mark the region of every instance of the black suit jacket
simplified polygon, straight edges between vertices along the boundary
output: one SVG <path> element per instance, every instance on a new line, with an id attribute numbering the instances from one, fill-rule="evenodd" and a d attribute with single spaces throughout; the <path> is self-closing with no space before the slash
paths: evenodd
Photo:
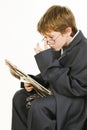
<path id="1" fill-rule="evenodd" d="M 80 130 L 80 124 L 83 125 L 85 120 L 86 120 L 87 114 L 87 99 L 86 101 L 87 93 L 87 40 L 84 36 L 80 30 L 77 36 L 76 36 L 70 44 L 64 51 L 63 55 L 61 57 L 60 52 L 55 52 L 51 49 L 46 50 L 36 55 L 35 56 L 36 61 L 41 73 L 41 77 L 42 77 L 44 82 L 48 82 L 54 93 L 55 98 L 56 102 L 57 109 L 56 113 L 57 117 L 56 116 L 57 122 L 57 130 Z M 77 124 L 76 126 L 74 125 Z"/>

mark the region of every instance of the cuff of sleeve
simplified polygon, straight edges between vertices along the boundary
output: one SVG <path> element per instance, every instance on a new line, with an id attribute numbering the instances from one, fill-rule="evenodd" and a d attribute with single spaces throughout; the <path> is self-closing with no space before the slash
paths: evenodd
<path id="1" fill-rule="evenodd" d="M 20 84 L 21 88 L 24 88 L 24 82 L 21 82 Z"/>
<path id="2" fill-rule="evenodd" d="M 53 64 L 54 64 L 55 56 L 52 50 L 53 49 L 50 49 L 43 51 L 40 53 L 36 55 L 35 54 L 35 59 L 39 68 L 41 72 L 42 73 Z M 57 58 L 56 61 L 58 62 Z M 57 64 L 58 66 L 58 63 Z"/>

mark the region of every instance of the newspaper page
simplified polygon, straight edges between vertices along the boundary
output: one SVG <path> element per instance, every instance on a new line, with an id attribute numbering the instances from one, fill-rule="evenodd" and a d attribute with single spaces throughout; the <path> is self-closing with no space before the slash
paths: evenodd
<path id="1" fill-rule="evenodd" d="M 45 96 L 52 95 L 52 91 L 46 88 L 39 83 L 28 75 L 29 74 L 26 74 L 19 69 L 16 65 L 12 64 L 9 60 L 5 59 L 5 62 L 6 64 L 9 68 L 11 74 L 16 78 L 24 82 L 26 82 L 30 84 L 34 87 L 34 90 L 40 95 L 38 96 L 44 97 Z"/>

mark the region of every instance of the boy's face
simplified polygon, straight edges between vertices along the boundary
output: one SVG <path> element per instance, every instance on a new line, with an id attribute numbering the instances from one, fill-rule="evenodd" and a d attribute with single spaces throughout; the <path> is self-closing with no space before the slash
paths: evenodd
<path id="1" fill-rule="evenodd" d="M 69 43 L 71 42 L 72 38 L 70 35 L 71 33 L 66 32 L 63 34 L 62 34 L 59 32 L 52 31 L 52 32 L 46 34 L 44 38 L 44 39 L 50 47 L 57 51 L 58 51 L 62 48 L 68 46 Z"/>

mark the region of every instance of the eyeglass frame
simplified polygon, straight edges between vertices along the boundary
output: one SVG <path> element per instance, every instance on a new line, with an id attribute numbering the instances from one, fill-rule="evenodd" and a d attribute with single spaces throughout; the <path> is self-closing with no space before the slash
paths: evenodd
<path id="1" fill-rule="evenodd" d="M 59 34 L 55 39 L 51 38 L 50 37 L 48 41 L 46 37 L 43 37 L 42 41 L 46 41 L 50 43 L 52 43 L 53 42 L 54 44 L 57 39 L 58 38 L 59 38 L 61 34 Z"/>

